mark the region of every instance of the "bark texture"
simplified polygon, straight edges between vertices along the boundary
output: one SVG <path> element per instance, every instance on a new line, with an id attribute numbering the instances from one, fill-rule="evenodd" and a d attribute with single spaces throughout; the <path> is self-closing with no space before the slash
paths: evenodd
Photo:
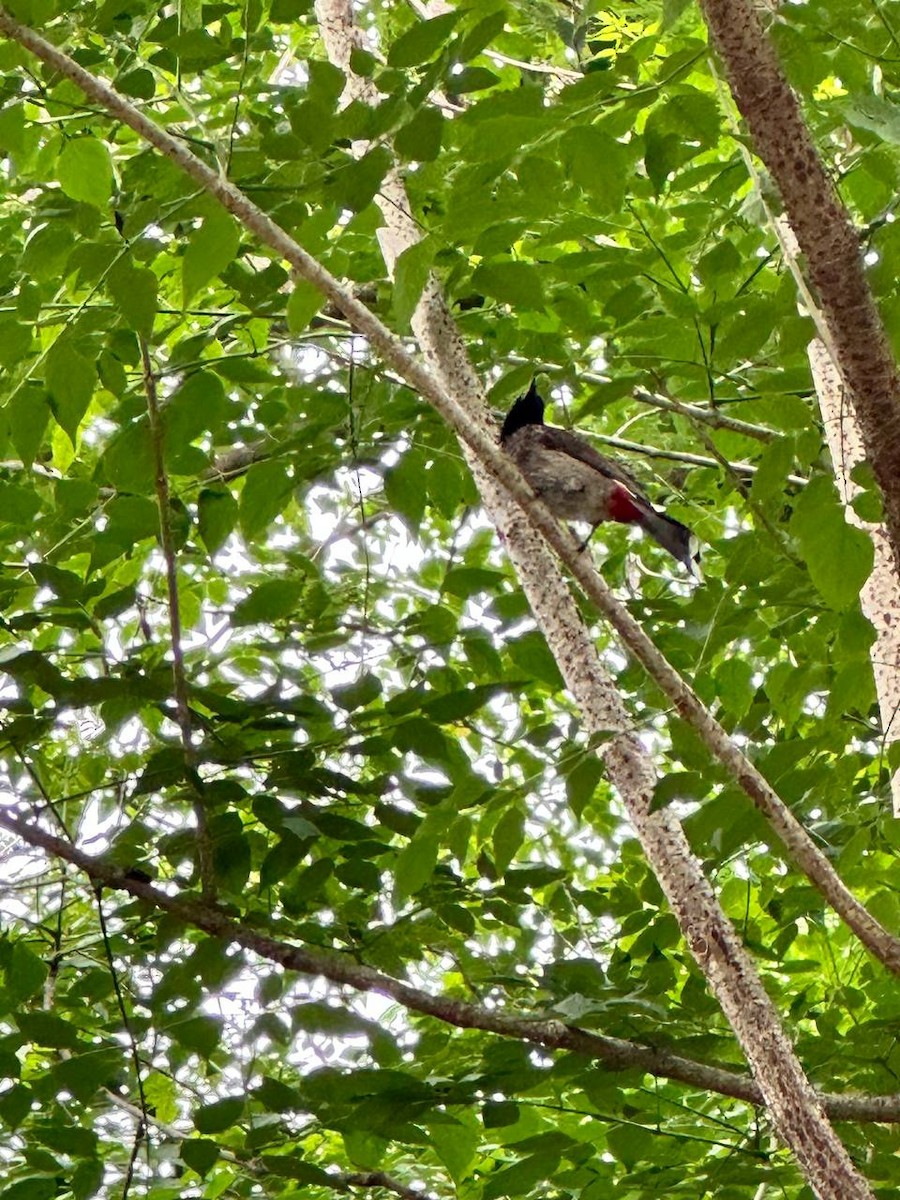
<path id="1" fill-rule="evenodd" d="M 178 140 L 145 116 L 111 87 L 0 8 L 0 30 L 77 84 L 88 97 L 165 154 L 266 245 L 278 252 L 302 277 L 315 285 L 382 357 L 383 361 L 436 408 L 474 455 L 476 476 L 484 482 L 486 497 L 494 487 L 517 502 L 528 521 L 569 570 L 593 605 L 610 623 L 628 649 L 697 732 L 709 750 L 759 808 L 796 863 L 872 953 L 891 970 L 900 975 L 900 939 L 888 932 L 846 887 L 832 865 L 770 785 L 728 735 L 609 588 L 571 535 L 536 497 L 508 456 L 501 452 L 458 338 L 446 346 L 446 377 L 457 381 L 464 404 L 393 334 L 365 304 L 229 181 L 210 169 Z M 433 330 L 438 351 L 442 336 L 456 336 L 452 319 L 441 302 L 426 311 L 422 327 Z M 430 296 L 436 287 L 432 280 L 425 292 Z"/>
<path id="2" fill-rule="evenodd" d="M 883 495 L 886 533 L 896 567 L 900 556 L 900 378 L 864 272 L 858 237 L 823 165 L 801 113 L 798 101 L 785 77 L 752 0 L 701 0 L 701 5 L 737 105 L 753 137 L 755 148 L 779 189 L 791 227 L 808 262 L 809 272 L 835 353 L 836 363 L 853 398 L 866 458 L 872 467 Z"/>
<path id="3" fill-rule="evenodd" d="M 791 1147 L 818 1194 L 831 1200 L 854 1200 L 872 1195 L 824 1117 L 746 953 L 720 908 L 672 814 L 651 812 L 655 774 L 558 571 L 536 529 L 563 558 L 603 613 L 629 634 L 627 644 L 675 687 L 685 687 L 637 625 L 630 625 L 622 608 L 583 557 L 574 553 L 574 539 L 553 520 L 497 446 L 476 378 L 434 279 L 429 283 L 413 325 L 430 370 L 423 367 L 365 306 L 234 186 L 216 174 L 111 89 L 0 9 L 0 29 L 64 72 L 90 96 L 164 152 L 335 303 L 393 367 L 445 416 L 473 454 L 476 479 L 483 485 L 486 505 L 504 532 L 535 611 L 559 657 L 566 681 L 582 708 L 588 730 L 618 731 L 606 752 L 609 774 L 628 806 L 633 821 L 693 951 L 732 1022 L 783 1139 Z M 392 211 L 383 235 L 387 252 L 396 255 L 418 235 L 407 211 L 399 175 L 384 184 L 385 202 Z M 319 1 L 325 35 L 353 37 L 351 5 Z M 284 962 L 284 949 L 272 938 L 257 939 L 260 952 Z M 404 996 L 405 984 L 389 994 Z M 365 977 L 368 969 L 360 968 L 355 978 Z M 443 1019 L 454 1020 L 449 1008 Z"/>
<path id="4" fill-rule="evenodd" d="M 488 511 L 505 537 L 506 545 L 536 619 L 583 714 L 588 732 L 617 731 L 604 753 L 609 778 L 621 796 L 644 849 L 694 954 L 734 1029 L 783 1140 L 792 1149 L 808 1180 L 823 1200 L 852 1200 L 872 1195 L 830 1125 L 802 1069 L 750 959 L 719 904 L 676 819 L 667 812 L 651 812 L 657 776 L 654 765 L 633 729 L 620 695 L 602 663 L 560 572 L 522 510 L 462 443 Z M 467 416 L 490 433 L 492 428 L 476 374 L 436 280 L 432 276 L 412 319 L 412 329 L 429 366 L 446 390 L 457 397 Z M 316 11 L 330 59 L 349 74 L 345 97 L 373 103 L 377 98 L 371 83 L 349 72 L 350 50 L 359 43 L 350 0 L 316 0 Z M 395 171 L 385 181 L 378 199 L 385 222 L 379 237 L 389 272 L 401 253 L 420 238 L 400 175 Z"/>
<path id="5" fill-rule="evenodd" d="M 864 460 L 865 454 L 858 424 L 838 372 L 821 342 L 815 341 L 809 345 L 808 353 L 837 484 L 849 521 L 868 532 L 874 544 L 875 556 L 873 569 L 861 591 L 860 598 L 863 611 L 875 630 L 876 638 L 870 652 L 880 712 L 885 749 L 900 739 L 900 583 L 884 526 L 862 520 L 852 506 L 852 500 L 863 491 L 850 477 L 853 468 Z M 891 774 L 891 787 L 894 815 L 900 818 L 900 769 Z"/>

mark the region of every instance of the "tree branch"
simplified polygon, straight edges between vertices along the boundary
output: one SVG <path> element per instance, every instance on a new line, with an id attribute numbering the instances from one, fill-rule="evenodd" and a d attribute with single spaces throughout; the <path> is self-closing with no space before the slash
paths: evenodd
<path id="1" fill-rule="evenodd" d="M 725 469 L 738 477 L 743 475 L 752 476 L 760 469 L 754 464 L 745 462 L 734 462 L 716 457 L 708 457 L 682 451 L 669 450 L 613 436 L 591 432 L 586 435 L 588 440 L 596 441 L 614 448 L 652 458 L 657 458 L 689 465 Z M 784 479 L 796 486 L 804 486 L 809 482 L 806 477 L 795 475 L 787 475 Z"/>
<path id="2" fill-rule="evenodd" d="M 731 417 L 717 409 L 706 408 L 673 399 L 657 393 L 652 393 L 642 388 L 636 388 L 633 394 L 637 401 L 665 411 L 671 411 L 696 421 L 700 421 L 715 428 L 737 433 L 764 442 L 771 442 L 781 436 L 768 428 Z"/>
<path id="3" fill-rule="evenodd" d="M 495 430 L 484 411 L 480 391 L 468 364 L 461 360 L 437 377 L 417 360 L 391 331 L 328 271 L 230 182 L 221 178 L 181 144 L 113 90 L 43 38 L 14 19 L 0 7 L 0 30 L 68 77 L 90 97 L 172 159 L 260 239 L 282 255 L 302 276 L 321 290 L 371 342 L 383 359 L 444 417 L 472 453 L 482 477 L 502 486 L 527 515 L 529 525 L 543 536 L 599 612 L 608 620 L 629 650 L 770 823 L 796 863 L 874 955 L 900 975 L 900 940 L 889 933 L 848 890 L 832 865 L 762 775 L 735 744 L 603 580 L 567 528 L 562 527 L 532 491 L 512 461 L 498 448 Z M 432 318 L 427 359 L 437 364 L 442 348 L 453 344 L 456 329 L 444 307 Z M 608 705 L 595 709 L 599 729 L 616 728 Z M 547 591 L 547 571 L 534 571 L 535 589 Z M 464 401 L 461 405 L 442 380 L 455 382 Z M 587 639 L 578 651 L 596 657 L 592 644 Z M 387 208 L 397 223 L 402 216 L 394 204 Z M 516 555 L 517 566 L 522 569 L 527 554 Z M 433 281 L 426 290 L 426 300 L 435 295 Z M 551 610 L 558 606 L 559 596 L 552 597 Z M 510 537 L 509 522 L 504 522 L 508 545 Z M 581 702 L 587 702 L 587 693 L 582 688 Z M 573 638 L 581 620 L 572 626 Z"/>
<path id="4" fill-rule="evenodd" d="M 654 677 L 677 692 L 679 711 L 695 713 L 694 724 L 720 736 L 707 741 L 724 761 L 737 754 L 738 780 L 767 786 L 703 707 L 578 552 L 573 537 L 558 525 L 495 442 L 476 380 L 434 278 L 427 284 L 412 325 L 434 373 L 423 368 L 377 318 L 344 290 L 337 280 L 229 182 L 220 178 L 182 145 L 60 51 L 0 10 L 0 28 L 63 72 L 83 90 L 170 157 L 343 310 L 351 323 L 367 336 L 380 354 L 434 405 L 469 448 L 488 507 L 500 518 L 518 567 L 530 573 L 530 598 L 537 615 L 559 631 L 554 648 L 564 675 L 582 707 L 589 730 L 618 730 L 605 755 L 610 775 L 624 799 L 639 837 L 699 965 L 706 975 L 755 1070 L 781 1135 L 793 1150 L 811 1182 L 823 1197 L 845 1200 L 872 1195 L 821 1112 L 750 961 L 693 856 L 680 825 L 669 812 L 653 812 L 655 771 L 637 735 L 630 731 L 626 712 L 588 639 L 575 614 L 565 634 L 549 601 L 560 593 L 554 579 L 538 577 L 523 552 L 534 547 L 534 538 L 525 537 L 525 518 L 510 513 L 508 497 L 498 503 L 497 482 L 523 507 L 529 522 L 555 550 L 640 660 L 654 664 Z M 900 948 L 852 895 L 773 791 L 756 792 L 768 802 L 771 818 L 786 826 L 794 840 L 791 844 L 830 886 L 845 916 L 873 947 L 900 960 Z M 410 244 L 417 231 L 404 207 L 390 198 L 400 179 L 395 169 L 382 181 L 386 223 L 379 231 L 381 243 Z M 347 68 L 355 34 L 350 6 L 319 0 L 319 17 L 324 37 L 341 44 L 342 68 Z"/>
<path id="5" fill-rule="evenodd" d="M 778 1130 L 823 1200 L 863 1200 L 872 1194 L 824 1116 L 748 956 L 690 849 L 681 826 L 671 813 L 654 811 L 656 773 L 652 760 L 632 727 L 621 697 L 588 637 L 562 578 L 497 483 L 501 476 L 495 445 L 486 460 L 464 426 L 457 429 L 489 513 L 506 536 L 507 547 L 533 611 L 546 636 L 563 675 L 581 709 L 588 732 L 615 731 L 604 755 L 609 776 L 622 798 L 645 853 L 672 908 L 691 951 L 728 1018 L 755 1073 Z M 435 276 L 428 280 L 410 324 L 439 382 L 459 402 L 471 433 L 484 425 L 486 415 L 477 380 L 458 329 L 449 312 Z M 374 84 L 352 71 L 352 51 L 360 40 L 350 0 L 316 0 L 316 11 L 330 59 L 348 75 L 345 96 L 370 105 L 379 102 Z M 377 200 L 385 221 L 378 237 L 389 269 L 420 237 L 397 167 L 387 173 Z M 530 499 L 527 511 L 532 526 L 544 532 L 543 517 Z M 602 590 L 614 608 L 621 608 L 604 584 Z M 579 563 L 568 554 L 563 559 L 572 569 Z"/>
<path id="6" fill-rule="evenodd" d="M 292 945 L 232 919 L 214 904 L 182 899 L 151 883 L 133 878 L 100 857 L 89 853 L 0 807 L 0 826 L 37 848 L 82 870 L 94 885 L 123 891 L 207 934 L 238 945 L 289 970 L 326 979 L 332 983 L 386 996 L 409 1010 L 459 1028 L 494 1033 L 548 1049 L 574 1052 L 596 1060 L 612 1071 L 638 1070 L 755 1105 L 765 1103 L 759 1087 L 749 1077 L 714 1065 L 699 1062 L 663 1049 L 586 1031 L 556 1019 L 525 1018 L 412 986 L 342 954 Z M 821 1104 L 835 1120 L 900 1123 L 900 1093 L 879 1095 L 820 1093 Z"/>

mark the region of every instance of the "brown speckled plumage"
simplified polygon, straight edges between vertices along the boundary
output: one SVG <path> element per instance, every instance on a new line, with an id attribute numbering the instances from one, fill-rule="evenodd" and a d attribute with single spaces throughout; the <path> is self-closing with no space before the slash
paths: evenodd
<path id="1" fill-rule="evenodd" d="M 694 575 L 699 576 L 696 540 L 687 527 L 655 509 L 634 478 L 617 463 L 600 454 L 586 441 L 575 433 L 543 423 L 544 403 L 533 382 L 529 391 L 515 402 L 505 420 L 501 434 L 501 443 L 535 491 L 559 519 L 589 522 L 593 528 L 609 520 L 640 526 Z"/>

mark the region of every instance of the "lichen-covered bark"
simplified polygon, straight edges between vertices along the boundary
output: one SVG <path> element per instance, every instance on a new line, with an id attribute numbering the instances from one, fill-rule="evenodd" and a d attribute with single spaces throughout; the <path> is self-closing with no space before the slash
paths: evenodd
<path id="1" fill-rule="evenodd" d="M 874 628 L 876 637 L 870 652 L 881 718 L 884 743 L 888 746 L 900 740 L 900 582 L 883 525 L 863 521 L 852 507 L 852 500 L 863 491 L 851 478 L 851 472 L 864 458 L 864 450 L 856 417 L 837 370 L 821 342 L 815 341 L 809 345 L 808 353 L 837 484 L 849 521 L 868 532 L 874 544 L 875 556 L 873 569 L 860 594 L 862 609 Z M 891 783 L 894 816 L 900 817 L 900 770 L 893 772 Z"/>
<path id="2" fill-rule="evenodd" d="M 632 728 L 620 695 L 602 663 L 558 567 L 521 509 L 463 444 L 486 507 L 502 534 L 533 612 L 555 656 L 566 683 L 580 707 L 588 732 L 618 731 L 605 750 L 608 776 L 618 791 L 696 959 L 711 984 L 741 1044 L 783 1139 L 791 1148 L 817 1194 L 828 1200 L 861 1200 L 872 1195 L 827 1120 L 781 1026 L 750 959 L 718 902 L 676 819 L 667 812 L 651 812 L 656 780 L 655 766 Z M 491 429 L 477 378 L 435 278 L 431 279 L 412 319 L 412 328 L 429 367 L 447 391 L 456 397 L 471 420 L 487 431 Z M 379 238 L 390 271 L 403 251 L 419 239 L 400 176 L 393 172 L 382 186 L 379 201 L 385 223 Z M 316 10 L 331 61 L 349 71 L 350 48 L 356 38 L 350 0 L 316 0 Z M 372 101 L 371 83 L 348 74 L 347 95 Z"/>
<path id="3" fill-rule="evenodd" d="M 528 521 L 567 568 L 596 609 L 609 622 L 625 646 L 670 699 L 679 713 L 698 733 L 709 750 L 760 809 L 797 864 L 870 951 L 891 970 L 900 975 L 900 940 L 884 928 L 847 888 L 829 860 L 760 773 L 674 669 L 596 571 L 589 557 L 579 552 L 573 534 L 555 520 L 496 442 L 460 344 L 449 344 L 446 374 L 458 380 L 463 406 L 443 383 L 365 304 L 226 178 L 220 175 L 108 85 L 0 8 L 0 30 L 72 81 L 95 103 L 101 106 L 178 165 L 262 242 L 280 254 L 302 277 L 315 285 L 358 333 L 363 334 L 380 357 L 443 416 L 484 469 L 478 478 L 488 476 L 528 514 Z M 437 306 L 426 314 L 436 330 L 453 327 L 447 310 Z"/>
<path id="4" fill-rule="evenodd" d="M 873 469 L 884 498 L 885 525 L 895 564 L 900 564 L 900 378 L 864 272 L 857 234 L 838 198 L 802 116 L 797 98 L 788 84 L 752 0 L 701 0 L 701 5 L 737 105 L 753 137 L 754 147 L 779 189 L 791 227 L 804 253 L 841 374 L 852 394 L 866 457 Z"/>
<path id="5" fill-rule="evenodd" d="M 642 663 L 652 665 L 654 677 L 699 726 L 712 719 L 575 548 L 574 540 L 535 498 L 509 459 L 499 452 L 466 351 L 433 279 L 427 288 L 414 321 L 430 370 L 328 271 L 244 195 L 102 81 L 0 8 L 0 30 L 72 80 L 83 92 L 163 152 L 328 297 L 396 370 L 443 414 L 472 453 L 476 478 L 484 488 L 485 503 L 505 535 L 527 592 L 590 731 L 618 731 L 607 749 L 607 771 L 622 797 L 691 946 L 740 1039 L 783 1138 L 794 1151 L 820 1197 L 853 1200 L 871 1195 L 819 1108 L 750 961 L 717 902 L 674 817 L 650 812 L 656 774 L 630 722 L 546 547 L 552 546 Z M 395 173 L 386 183 L 385 201 L 395 212 L 382 237 L 389 263 L 418 235 L 407 211 L 400 178 Z M 890 936 L 849 896 L 838 895 L 851 923 L 890 961 Z M 318 0 L 324 25 L 337 13 L 331 36 L 353 36 L 350 0 Z M 271 938 L 256 939 L 260 952 L 274 957 L 284 949 Z M 738 778 L 754 771 L 732 744 Z M 328 977 L 349 979 L 346 964 Z M 712 737 L 707 742 L 721 756 L 722 749 Z"/>

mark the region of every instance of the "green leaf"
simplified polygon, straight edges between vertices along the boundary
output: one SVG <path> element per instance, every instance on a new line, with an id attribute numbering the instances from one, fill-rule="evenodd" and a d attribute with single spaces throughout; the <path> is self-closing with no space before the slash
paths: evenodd
<path id="1" fill-rule="evenodd" d="M 57 163 L 57 177 L 63 191 L 71 198 L 104 210 L 107 206 L 113 192 L 113 175 L 111 159 L 107 145 L 93 137 L 86 136 L 66 141 Z"/>
<path id="2" fill-rule="evenodd" d="M 663 0 L 663 15 L 661 28 L 665 31 L 675 25 L 680 17 L 686 11 L 692 0 Z"/>
<path id="3" fill-rule="evenodd" d="M 468 62 L 478 54 L 496 38 L 504 29 L 509 15 L 504 5 L 499 5 L 496 10 L 488 14 L 463 36 L 459 45 L 454 48 L 454 59 L 459 62 Z"/>
<path id="4" fill-rule="evenodd" d="M 743 268 L 743 259 L 731 241 L 722 241 L 704 254 L 698 261 L 696 265 L 697 274 L 706 287 L 724 283 L 728 278 L 737 276 Z"/>
<path id="5" fill-rule="evenodd" d="M 0 111 L 0 146 L 16 154 L 23 154 L 26 148 L 25 129 L 25 108 L 24 103 L 11 103 Z"/>
<path id="6" fill-rule="evenodd" d="M 447 1169 L 453 1182 L 458 1185 L 467 1178 L 476 1157 L 479 1141 L 478 1133 L 474 1125 L 453 1120 L 447 1123 L 433 1123 L 429 1130 L 432 1143 L 439 1159 Z"/>
<path id="7" fill-rule="evenodd" d="M 107 285 L 125 325 L 148 339 L 152 336 L 158 301 L 157 293 L 158 285 L 156 275 L 148 268 L 135 268 L 125 260 L 121 260 L 107 275 Z"/>
<path id="8" fill-rule="evenodd" d="M 48 969 L 44 962 L 22 942 L 17 942 L 13 945 L 5 971 L 5 989 L 14 1003 L 22 1002 L 41 990 L 48 975 Z"/>
<path id="9" fill-rule="evenodd" d="M 788 475 L 793 468 L 795 447 L 793 438 L 788 437 L 779 437 L 767 446 L 758 464 L 758 468 L 753 478 L 751 493 L 755 501 L 761 502 L 781 494 L 786 485 Z"/>
<path id="10" fill-rule="evenodd" d="M 564 685 L 555 659 L 550 651 L 542 634 L 537 631 L 532 631 L 519 638 L 507 641 L 507 650 L 511 659 L 517 667 L 555 690 L 561 690 Z"/>
<path id="11" fill-rule="evenodd" d="M 378 146 L 358 159 L 346 159 L 336 170 L 329 184 L 328 191 L 330 199 L 335 203 L 354 212 L 360 212 L 372 201 L 393 161 L 389 151 L 384 146 Z"/>
<path id="12" fill-rule="evenodd" d="M 367 706 L 379 698 L 382 692 L 382 684 L 379 678 L 370 672 L 364 672 L 355 682 L 333 688 L 331 692 L 333 699 L 338 706 L 349 711 Z"/>
<path id="13" fill-rule="evenodd" d="M 94 1131 L 72 1124 L 53 1123 L 40 1126 L 36 1131 L 40 1141 L 54 1151 L 78 1157 L 94 1157 L 97 1153 L 99 1138 Z"/>
<path id="14" fill-rule="evenodd" d="M 412 532 L 417 534 L 423 518 L 426 504 L 425 463 L 421 452 L 413 450 L 403 456 L 396 465 L 387 469 L 384 473 L 383 482 L 385 497 L 391 508 L 401 515 Z"/>
<path id="15" fill-rule="evenodd" d="M 301 333 L 306 329 L 325 301 L 324 294 L 312 284 L 302 279 L 297 279 L 289 296 L 286 309 L 286 316 L 289 331 L 293 334 Z"/>
<path id="16" fill-rule="evenodd" d="M 502 1197 L 512 1197 L 529 1193 L 536 1183 L 552 1178 L 559 1162 L 559 1156 L 539 1153 L 525 1157 L 512 1165 L 490 1175 L 483 1188 L 482 1193 L 484 1200 L 498 1200 Z"/>
<path id="17" fill-rule="evenodd" d="M 0 320 L 0 365 L 9 368 L 26 356 L 32 346 L 33 336 L 30 324 L 22 321 L 11 319 Z"/>
<path id="18" fill-rule="evenodd" d="M 278 621 L 296 614 L 301 599 L 308 586 L 308 580 L 283 578 L 269 581 L 255 588 L 235 606 L 231 622 L 236 626 Z"/>
<path id="19" fill-rule="evenodd" d="M 378 1136 L 368 1131 L 360 1129 L 344 1131 L 341 1135 L 347 1157 L 354 1167 L 369 1171 L 376 1170 L 382 1165 L 389 1143 L 387 1139 Z"/>
<path id="20" fill-rule="evenodd" d="M 584 754 L 566 776 L 566 790 L 568 802 L 577 818 L 581 818 L 587 805 L 591 800 L 604 774 L 603 764 L 596 754 Z"/>
<path id="21" fill-rule="evenodd" d="M 187 306 L 194 295 L 225 270 L 236 258 L 240 243 L 240 230 L 235 221 L 225 212 L 217 209 L 203 219 L 202 225 L 192 233 L 182 262 L 183 306 Z"/>
<path id="22" fill-rule="evenodd" d="M 107 519 L 106 533 L 124 547 L 129 547 L 146 538 L 158 538 L 160 529 L 158 504 L 148 497 L 134 496 L 116 496 L 105 508 Z"/>
<path id="23" fill-rule="evenodd" d="M 444 590 L 446 594 L 465 599 L 483 592 L 502 592 L 507 581 L 505 574 L 498 570 L 475 567 L 453 567 L 447 573 L 444 580 Z"/>
<path id="24" fill-rule="evenodd" d="M 156 81 L 153 73 L 145 68 L 136 68 L 117 77 L 114 81 L 115 88 L 123 94 L 141 100 L 152 100 L 155 94 L 156 86 Z"/>
<path id="25" fill-rule="evenodd" d="M 617 213 L 623 206 L 630 171 L 631 157 L 628 148 L 610 134 L 594 126 L 576 126 L 564 133 L 561 144 L 569 172 L 574 181 L 588 193 L 596 211 L 602 213 Z"/>
<path id="26" fill-rule="evenodd" d="M 6 410 L 10 425 L 10 433 L 15 449 L 26 467 L 30 467 L 35 458 L 42 443 L 51 413 L 47 398 L 36 388 L 21 388 L 11 399 Z"/>
<path id="27" fill-rule="evenodd" d="M 519 1120 L 520 1112 L 519 1106 L 515 1103 L 510 1101 L 492 1101 L 484 1104 L 482 1108 L 482 1121 L 485 1129 L 503 1128 L 514 1124 Z"/>
<path id="28" fill-rule="evenodd" d="M 494 864 L 499 875 L 504 875 L 507 869 L 523 844 L 524 834 L 525 812 L 515 803 L 506 809 L 494 829 L 492 844 Z"/>
<path id="29" fill-rule="evenodd" d="M 204 488 L 200 493 L 198 499 L 198 525 L 200 536 L 204 545 L 210 554 L 215 554 L 223 545 L 236 526 L 238 518 L 238 505 L 230 490 L 224 486 L 219 488 Z"/>
<path id="30" fill-rule="evenodd" d="M 874 550 L 870 537 L 861 530 L 846 523 L 833 483 L 820 475 L 811 481 L 798 497 L 790 524 L 791 532 L 798 540 L 813 582 L 829 606 L 839 610 L 846 609 L 857 600 L 860 589 L 871 571 L 874 559 Z"/>
<path id="31" fill-rule="evenodd" d="M 405 161 L 431 162 L 438 157 L 442 143 L 445 120 L 439 110 L 432 108 L 420 108 L 408 123 L 399 129 L 394 138 L 394 144 L 397 154 Z"/>
<path id="32" fill-rule="evenodd" d="M 475 289 L 481 291 L 514 308 L 533 309 L 544 309 L 546 302 L 539 272 L 536 267 L 528 263 L 508 261 L 485 264 L 478 267 L 473 274 L 472 285 Z"/>
<path id="33" fill-rule="evenodd" d="M 429 277 L 437 248 L 433 239 L 427 237 L 405 248 L 397 260 L 394 273 L 393 307 L 398 327 L 403 330 L 408 329 L 410 320 L 418 304 Z"/>
<path id="34" fill-rule="evenodd" d="M 276 461 L 255 464 L 248 470 L 239 503 L 239 518 L 241 529 L 245 537 L 251 540 L 263 532 L 286 505 L 293 490 L 293 482 L 284 464 Z"/>
<path id="35" fill-rule="evenodd" d="M 187 378 L 170 399 L 163 412 L 165 460 L 170 470 L 180 473 L 179 466 L 184 461 L 186 474 L 193 474 L 196 467 L 196 461 L 184 456 L 185 448 L 203 434 L 217 432 L 231 410 L 221 378 L 211 371 L 198 371 Z"/>
<path id="36" fill-rule="evenodd" d="M 99 1051 L 92 1047 L 85 1052 L 75 1055 L 53 1066 L 52 1074 L 57 1087 L 70 1092 L 80 1102 L 86 1105 L 100 1088 L 116 1077 L 123 1064 L 122 1054 L 119 1050 L 111 1050 Z"/>
<path id="37" fill-rule="evenodd" d="M 58 223 L 41 225 L 28 236 L 21 262 L 22 270 L 38 282 L 48 282 L 61 273 L 72 249 L 74 241 L 73 231 L 66 226 Z"/>
<path id="38" fill-rule="evenodd" d="M 430 60 L 446 45 L 459 19 L 459 13 L 449 12 L 415 24 L 396 39 L 388 50 L 388 66 L 398 69 L 405 70 Z"/>
<path id="39" fill-rule="evenodd" d="M 0 1200 L 50 1200 L 57 1195 L 57 1186 L 54 1179 L 46 1176 L 32 1175 L 21 1179 L 5 1187 L 0 1192 Z"/>
<path id="40" fill-rule="evenodd" d="M 328 1189 L 333 1188 L 333 1176 L 315 1164 L 306 1160 L 295 1154 L 266 1154 L 262 1156 L 262 1161 L 267 1171 L 276 1176 L 294 1179 L 299 1182 Z"/>
<path id="41" fill-rule="evenodd" d="M 168 1028 L 169 1033 L 181 1046 L 200 1055 L 203 1059 L 208 1060 L 218 1046 L 221 1033 L 220 1023 L 212 1017 L 198 1016 L 173 1022 Z M 201 1129 L 198 1123 L 197 1127 L 199 1132 L 211 1132 L 211 1130 Z M 223 1102 L 227 1104 L 243 1103 L 235 1100 Z"/>
<path id="42" fill-rule="evenodd" d="M 102 458 L 102 462 L 106 477 L 113 486 L 125 492 L 134 492 L 151 490 L 155 477 L 155 463 L 148 423 L 142 419 L 126 428 L 112 440 Z"/>
<path id="43" fill-rule="evenodd" d="M 201 1176 L 205 1176 L 215 1164 L 219 1157 L 219 1148 L 215 1142 L 204 1138 L 183 1139 L 180 1148 L 180 1156 L 185 1164 Z"/>
<path id="44" fill-rule="evenodd" d="M 78 1030 L 71 1024 L 52 1012 L 36 1011 L 21 1011 L 16 1018 L 17 1024 L 25 1038 L 37 1045 L 72 1050 L 83 1049 L 82 1039 Z"/>
<path id="45" fill-rule="evenodd" d="M 732 658 L 725 661 L 716 671 L 716 690 L 724 709 L 739 719 L 744 717 L 749 709 L 756 689 L 752 683 L 753 667 L 751 663 L 741 658 Z"/>
<path id="46" fill-rule="evenodd" d="M 75 447 L 78 429 L 92 398 L 97 379 L 94 364 L 77 351 L 66 337 L 60 337 L 47 352 L 45 367 L 45 382 L 50 395 L 54 413 L 59 424 Z"/>
<path id="47" fill-rule="evenodd" d="M 97 1158 L 87 1158 L 78 1163 L 71 1177 L 70 1185 L 74 1200 L 88 1200 L 98 1192 L 102 1185 L 105 1171 L 104 1162 Z"/>
<path id="48" fill-rule="evenodd" d="M 500 77 L 492 71 L 484 67 L 475 66 L 466 68 L 458 73 L 452 75 L 448 81 L 449 90 L 455 95 L 461 95 L 489 89 L 500 82 Z"/>
<path id="49" fill-rule="evenodd" d="M 253 1096 L 268 1112 L 286 1112 L 303 1108 L 301 1093 L 279 1080 L 266 1076 L 253 1092 Z"/>
<path id="50" fill-rule="evenodd" d="M 423 706 L 423 710 L 431 719 L 441 723 L 453 723 L 473 714 L 501 690 L 497 685 L 477 685 L 468 688 L 456 690 L 440 695 Z"/>
<path id="51" fill-rule="evenodd" d="M 30 1088 L 22 1084 L 17 1084 L 0 1094 L 0 1119 L 11 1129 L 16 1129 L 24 1120 L 31 1110 L 35 1099 L 34 1094 Z"/>
<path id="52" fill-rule="evenodd" d="M 197 1131 L 202 1134 L 209 1134 L 220 1133 L 234 1125 L 240 1120 L 244 1112 L 245 1100 L 243 1096 L 235 1096 L 216 1101 L 210 1104 L 201 1106 L 194 1111 L 194 1121 Z M 182 1150 L 186 1143 L 182 1142 Z"/>
<path id="53" fill-rule="evenodd" d="M 884 97 L 874 94 L 857 94 L 842 105 L 844 114 L 849 124 L 875 133 L 881 139 L 892 144 L 900 144 L 900 105 Z"/>
<path id="54" fill-rule="evenodd" d="M 400 904 L 423 888 L 430 880 L 434 871 L 443 839 L 449 826 L 457 814 L 449 807 L 442 806 L 426 815 L 413 836 L 397 857 L 394 869 L 394 902 Z"/>

